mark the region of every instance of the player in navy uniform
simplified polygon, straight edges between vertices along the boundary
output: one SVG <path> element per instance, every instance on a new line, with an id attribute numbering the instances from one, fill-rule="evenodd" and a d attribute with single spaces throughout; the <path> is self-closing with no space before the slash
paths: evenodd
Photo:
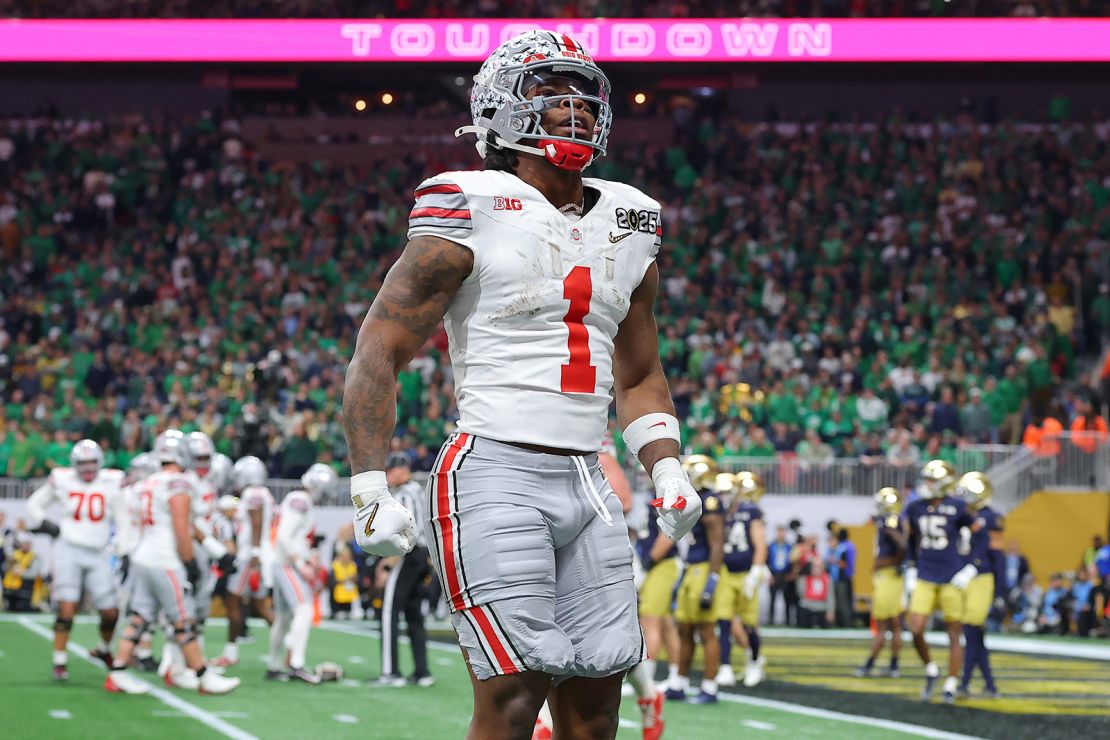
<path id="1" fill-rule="evenodd" d="M 659 530 L 656 517 L 647 516 L 645 529 L 636 542 L 635 547 L 644 577 L 639 590 L 639 617 L 649 656 L 660 655 L 663 647 L 669 659 L 668 686 L 677 679 L 679 646 L 677 631 L 673 618 L 672 605 L 681 571 L 677 544 Z"/>
<path id="2" fill-rule="evenodd" d="M 872 615 L 877 627 L 874 635 L 870 654 L 865 664 L 855 671 L 855 677 L 862 678 L 870 676 L 877 658 L 885 645 L 887 632 L 891 632 L 891 659 L 889 675 L 896 678 L 899 674 L 898 662 L 901 646 L 901 624 L 899 618 L 904 609 L 903 579 L 898 571 L 906 552 L 906 538 L 901 526 L 899 516 L 902 510 L 902 504 L 897 489 L 885 486 L 875 494 L 876 512 L 874 519 L 876 531 L 872 602 Z"/>
<path id="3" fill-rule="evenodd" d="M 716 677 L 719 666 L 719 645 L 714 618 L 714 603 L 723 561 L 724 533 L 724 508 L 720 495 L 714 488 L 717 469 L 715 464 L 709 457 L 694 455 L 686 459 L 684 465 L 691 483 L 701 496 L 703 514 L 690 533 L 693 540 L 686 557 L 687 567 L 679 587 L 676 617 L 679 626 L 680 646 L 678 681 L 667 690 L 666 697 L 672 700 L 684 700 L 689 686 L 689 672 L 695 648 L 695 633 L 700 636 L 705 656 L 704 677 L 699 695 L 691 701 L 698 703 L 717 703 L 717 688 Z"/>
<path id="4" fill-rule="evenodd" d="M 989 652 L 984 641 L 984 626 L 995 596 L 995 568 L 1003 559 L 1002 541 L 1004 525 L 1002 516 L 989 506 L 993 489 L 989 480 L 982 472 L 970 472 L 961 477 L 956 486 L 956 494 L 966 502 L 979 528 L 971 534 L 968 563 L 979 571 L 964 592 L 963 629 L 965 645 L 963 672 L 959 694 L 967 696 L 972 675 L 976 666 L 981 670 L 985 683 L 984 696 L 995 697 L 998 693 L 990 665 Z"/>
<path id="5" fill-rule="evenodd" d="M 725 519 L 725 537 L 723 561 L 725 568 L 715 601 L 716 618 L 720 632 L 722 668 L 718 675 L 720 685 L 735 685 L 730 661 L 732 637 L 749 653 L 742 684 L 747 687 L 756 686 L 762 681 L 765 663 L 760 651 L 761 640 L 758 630 L 759 607 L 758 596 L 761 585 L 769 579 L 766 535 L 763 514 L 757 503 L 764 493 L 764 486 L 759 474 L 743 471 L 731 477 L 731 488 L 734 494 Z"/>
<path id="6" fill-rule="evenodd" d="M 921 697 L 925 700 L 931 698 L 934 684 L 939 675 L 938 667 L 932 662 L 924 634 L 929 618 L 939 607 L 943 614 L 950 643 L 949 672 L 944 684 L 944 698 L 946 702 L 954 702 L 962 663 L 963 651 L 960 640 L 962 630 L 963 592 L 977 574 L 977 569 L 966 562 L 959 550 L 960 528 L 967 527 L 974 532 L 977 526 L 964 501 L 952 495 L 956 481 L 955 471 L 949 463 L 934 459 L 923 467 L 920 497 L 906 506 L 905 515 L 908 525 L 910 548 L 915 558 L 915 566 L 907 567 L 906 582 L 912 593 L 909 611 L 909 625 L 917 652 L 926 665 L 926 685 Z"/>

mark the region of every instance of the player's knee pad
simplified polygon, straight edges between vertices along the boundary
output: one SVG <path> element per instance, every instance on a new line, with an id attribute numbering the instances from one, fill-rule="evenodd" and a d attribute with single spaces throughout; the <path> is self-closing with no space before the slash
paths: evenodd
<path id="1" fill-rule="evenodd" d="M 131 642 L 138 643 L 149 628 L 148 622 L 139 614 L 132 612 L 129 616 L 129 620 L 127 625 L 121 635 L 121 639 Z"/>
<path id="2" fill-rule="evenodd" d="M 181 648 L 193 642 L 199 637 L 199 631 L 197 624 L 194 620 L 188 620 L 174 625 L 174 639 Z"/>
<path id="3" fill-rule="evenodd" d="M 72 629 L 74 621 L 72 618 L 65 618 L 58 616 L 55 621 L 54 626 L 55 632 L 65 633 L 69 633 Z"/>

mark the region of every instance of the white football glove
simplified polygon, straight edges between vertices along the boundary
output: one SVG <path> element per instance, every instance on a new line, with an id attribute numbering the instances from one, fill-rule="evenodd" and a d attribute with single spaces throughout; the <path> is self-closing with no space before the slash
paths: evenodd
<path id="1" fill-rule="evenodd" d="M 908 595 L 912 595 L 916 587 L 918 576 L 918 571 L 916 567 L 908 567 L 904 573 L 904 592 Z"/>
<path id="2" fill-rule="evenodd" d="M 690 483 L 677 458 L 669 457 L 656 462 L 651 472 L 653 481 L 659 498 L 652 502 L 659 510 L 658 521 L 659 529 L 669 538 L 677 542 L 690 532 L 702 514 L 702 504 L 700 496 Z"/>
<path id="3" fill-rule="evenodd" d="M 961 591 L 966 589 L 974 578 L 978 575 L 978 570 L 974 565 L 968 564 L 954 575 L 950 582 L 954 586 Z"/>
<path id="4" fill-rule="evenodd" d="M 743 584 L 743 594 L 746 599 L 752 599 L 759 589 L 762 584 L 768 580 L 770 576 L 770 572 L 766 565 L 761 564 L 759 565 L 753 565 L 745 577 Z"/>
<path id="5" fill-rule="evenodd" d="M 351 478 L 351 499 L 356 509 L 353 524 L 356 541 L 366 553 L 384 557 L 405 555 L 413 549 L 417 540 L 416 525 L 412 513 L 393 498 L 389 492 L 384 471 L 367 471 Z"/>

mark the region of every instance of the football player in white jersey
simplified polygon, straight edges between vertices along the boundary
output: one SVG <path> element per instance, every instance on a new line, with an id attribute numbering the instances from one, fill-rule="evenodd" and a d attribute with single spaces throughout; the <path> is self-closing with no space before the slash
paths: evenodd
<path id="1" fill-rule="evenodd" d="M 194 550 L 200 577 L 193 594 L 196 607 L 197 642 L 204 653 L 204 625 L 209 615 L 215 580 L 212 570 L 213 563 L 219 563 L 224 570 L 233 567 L 233 559 L 228 557 L 227 547 L 213 535 L 213 524 L 219 487 L 213 476 L 216 453 L 210 438 L 203 432 L 195 431 L 185 437 L 192 468 L 185 472 L 192 484 L 194 497 L 191 508 L 194 541 L 198 546 Z M 186 668 L 182 657 L 172 640 L 168 639 L 159 672 L 168 685 L 193 688 L 191 675 Z"/>
<path id="2" fill-rule="evenodd" d="M 83 591 L 91 598 L 100 614 L 100 640 L 93 655 L 111 666 L 110 642 L 118 619 L 117 589 L 106 549 L 115 529 L 114 546 L 117 555 L 126 555 L 125 544 L 131 524 L 123 488 L 124 471 L 103 467 L 103 452 L 95 440 L 83 439 L 75 444 L 70 453 L 70 467 L 54 469 L 42 486 L 35 490 L 27 502 L 28 518 L 33 530 L 59 538 L 53 550 L 53 591 L 57 612 L 54 630 L 53 675 L 55 680 L 68 680 L 67 647 L 75 613 Z M 46 519 L 47 510 L 56 503 L 64 512 L 60 525 Z"/>
<path id="3" fill-rule="evenodd" d="M 274 620 L 270 635 L 270 651 L 266 679 L 286 680 L 293 679 L 317 685 L 321 679 L 316 673 L 305 669 L 306 652 L 313 615 L 313 586 L 318 580 L 319 563 L 309 544 L 314 529 L 313 510 L 314 503 L 333 493 L 339 482 L 334 471 L 326 465 L 318 463 L 311 466 L 301 478 L 303 489 L 291 492 L 283 498 L 280 508 L 275 546 L 275 561 L 273 565 L 274 601 Z"/>
<path id="4" fill-rule="evenodd" d="M 111 693 L 146 694 L 150 686 L 125 670 L 142 635 L 154 624 L 159 613 L 165 614 L 173 626 L 173 638 L 182 651 L 186 665 L 195 676 L 195 685 L 201 694 L 225 694 L 237 687 L 240 679 L 222 676 L 207 669 L 198 643 L 193 590 L 199 581 L 200 573 L 195 558 L 191 508 L 193 497 L 192 480 L 186 473 L 189 458 L 187 445 L 182 435 L 171 430 L 157 438 L 153 452 L 161 465 L 161 470 L 142 482 L 140 491 L 141 529 L 138 542 L 131 556 L 133 587 L 129 607 L 130 619 L 119 640 L 119 651 L 103 686 Z"/>
<path id="5" fill-rule="evenodd" d="M 142 452 L 130 461 L 124 489 L 124 495 L 131 522 L 131 539 L 121 550 L 126 553 L 121 562 L 120 574 L 122 584 L 121 603 L 125 606 L 130 599 L 131 583 L 129 576 L 129 556 L 137 542 L 138 535 L 141 531 L 141 482 L 160 470 L 160 464 L 151 452 Z M 150 630 L 143 635 L 133 654 L 133 665 L 143 672 L 154 673 L 158 668 L 158 663 L 153 656 L 153 636 Z"/>
<path id="6" fill-rule="evenodd" d="M 528 738 L 540 708 L 550 691 L 555 731 L 570 736 L 613 737 L 616 733 L 622 676 L 646 657 L 637 619 L 631 550 L 620 504 L 601 472 L 597 457 L 613 396 L 627 448 L 650 471 L 657 491 L 660 529 L 673 539 L 686 535 L 700 515 L 700 500 L 681 468 L 679 426 L 659 357 L 653 306 L 660 278 L 655 259 L 661 240 L 660 204 L 632 186 L 582 177 L 581 170 L 604 152 L 611 122 L 609 81 L 577 41 L 559 33 L 532 30 L 500 45 L 481 67 L 470 96 L 473 124 L 457 133 L 476 133 L 485 170 L 441 173 L 418 186 L 405 251 L 393 266 L 365 319 L 346 375 L 343 417 L 353 471 L 351 487 L 356 539 L 364 550 L 384 557 L 407 552 L 416 544 L 415 519 L 390 495 L 383 468 L 395 426 L 395 377 L 443 319 L 448 338 L 461 421 L 441 452 L 428 486 L 428 517 L 422 522 L 471 673 L 474 705 L 469 737 Z"/>
<path id="7" fill-rule="evenodd" d="M 238 493 L 239 503 L 237 514 L 236 573 L 229 579 L 227 604 L 229 633 L 223 654 L 215 661 L 218 666 L 234 665 L 238 660 L 238 641 L 243 635 L 247 613 L 242 598 L 249 597 L 251 604 L 269 624 L 273 624 L 272 600 L 271 595 L 274 556 L 271 534 L 275 504 L 272 492 L 264 485 L 268 475 L 265 464 L 256 456 L 247 456 L 235 462 L 232 471 L 233 486 Z"/>

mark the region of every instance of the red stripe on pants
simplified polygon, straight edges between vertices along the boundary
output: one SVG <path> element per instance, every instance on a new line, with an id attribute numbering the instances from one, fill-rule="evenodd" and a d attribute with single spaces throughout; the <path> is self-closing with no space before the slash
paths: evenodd
<path id="1" fill-rule="evenodd" d="M 486 640 L 490 645 L 498 662 L 501 672 L 505 674 L 512 674 L 521 671 L 513 662 L 506 649 L 499 639 L 490 621 L 479 606 L 468 610 L 475 618 Z"/>
<path id="2" fill-rule="evenodd" d="M 287 576 L 294 590 L 297 601 L 301 604 L 305 603 L 305 599 L 290 566 L 285 564 L 284 568 Z"/>
<path id="3" fill-rule="evenodd" d="M 450 510 L 449 485 L 451 469 L 459 453 L 469 440 L 469 434 L 460 434 L 459 438 L 453 443 L 446 454 L 436 475 L 437 506 L 437 520 L 440 525 L 444 563 L 444 576 L 447 580 L 448 592 L 453 606 L 457 611 L 465 608 L 462 596 L 462 586 L 459 576 L 454 551 L 454 543 L 456 535 L 453 528 Z"/>
<path id="4" fill-rule="evenodd" d="M 185 608 L 185 604 L 183 598 L 183 594 L 180 583 L 174 572 L 168 570 L 166 573 L 171 583 L 177 603 L 180 616 L 183 619 L 189 616 Z"/>

